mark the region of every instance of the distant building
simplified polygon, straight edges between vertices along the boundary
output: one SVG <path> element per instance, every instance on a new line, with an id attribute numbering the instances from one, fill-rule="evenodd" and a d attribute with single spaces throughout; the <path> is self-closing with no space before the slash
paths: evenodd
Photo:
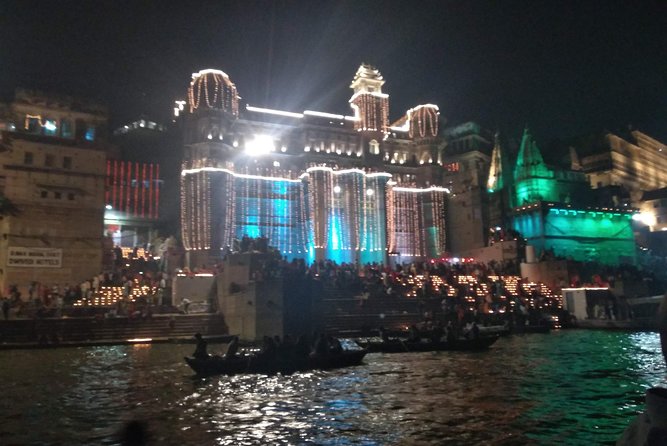
<path id="1" fill-rule="evenodd" d="M 87 279 L 99 273 L 102 267 L 103 223 L 107 151 L 109 147 L 105 141 L 107 121 L 107 110 L 96 104 L 72 98 L 48 96 L 19 89 L 13 102 L 4 106 L 0 123 L 0 195 L 16 208 L 16 212 L 5 214 L 0 221 L 0 283 L 4 289 L 13 284 L 25 288 L 32 280 L 51 285 L 61 285 Z"/>
<path id="2" fill-rule="evenodd" d="M 587 175 L 592 188 L 597 189 L 618 186 L 622 187 L 629 193 L 630 205 L 637 207 L 642 196 L 645 191 L 667 187 L 667 146 L 651 137 L 637 130 L 632 130 L 626 135 L 607 133 L 596 138 L 583 141 L 577 144 L 576 149 L 579 153 L 582 171 Z"/>

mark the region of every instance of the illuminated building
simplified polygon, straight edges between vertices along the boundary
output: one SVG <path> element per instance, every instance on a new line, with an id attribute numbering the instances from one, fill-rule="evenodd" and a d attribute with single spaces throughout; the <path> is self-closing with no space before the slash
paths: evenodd
<path id="1" fill-rule="evenodd" d="M 632 223 L 633 211 L 626 209 L 565 206 L 561 203 L 539 201 L 532 204 L 516 208 L 514 212 L 513 226 L 526 240 L 528 244 L 535 247 L 536 253 L 542 253 L 547 249 L 557 256 L 582 261 L 598 261 L 605 264 L 634 263 L 636 258 L 636 246 Z"/>
<path id="2" fill-rule="evenodd" d="M 123 247 L 132 248 L 136 246 L 142 246 L 153 239 L 153 224 L 160 216 L 160 192 L 162 181 L 160 177 L 160 165 L 153 163 L 143 163 L 114 159 L 108 159 L 106 165 L 106 173 L 105 209 L 104 220 L 105 232 L 112 237 L 114 244 Z"/>
<path id="3" fill-rule="evenodd" d="M 584 173 L 575 171 L 548 167 L 545 162 L 537 145 L 527 127 L 523 134 L 514 170 L 514 180 L 513 184 L 514 190 L 514 207 L 538 201 L 545 201 L 569 203 L 576 197 L 581 203 L 589 189 Z"/>
<path id="4" fill-rule="evenodd" d="M 158 234 L 158 225 L 161 229 L 168 225 L 159 223 L 168 220 L 178 222 L 178 209 L 164 209 L 176 200 L 162 200 L 166 196 L 178 197 L 178 168 L 180 163 L 177 148 L 169 146 L 172 138 L 166 126 L 142 116 L 138 119 L 114 130 L 112 138 L 114 149 L 107 161 L 107 173 L 105 201 L 105 233 L 111 236 L 114 244 L 129 252 L 135 247 L 142 247 L 154 240 Z M 172 182 L 172 190 L 165 188 L 164 177 L 176 178 Z M 175 234 L 176 229 L 172 228 L 163 235 Z"/>
<path id="5" fill-rule="evenodd" d="M 244 236 L 264 237 L 287 258 L 330 259 L 340 262 L 387 262 L 389 255 L 399 261 L 440 256 L 445 250 L 445 207 L 448 190 L 443 186 L 444 176 L 442 153 L 445 144 L 439 133 L 439 107 L 429 104 L 414 107 L 393 124 L 389 124 L 389 95 L 382 91 L 384 80 L 378 70 L 363 63 L 352 80 L 351 116 L 314 111 L 290 112 L 242 104 L 235 85 L 226 73 L 218 70 L 204 70 L 193 74 L 186 104 L 178 102 L 174 111 L 183 120 L 184 154 L 181 177 L 181 223 L 183 244 L 188 254 L 190 267 L 212 262 Z"/>
<path id="6" fill-rule="evenodd" d="M 637 130 L 632 130 L 626 135 L 607 133 L 582 140 L 573 142 L 580 156 L 582 170 L 588 177 L 591 187 L 595 189 L 617 186 L 621 186 L 629 192 L 631 204 L 638 207 L 643 192 L 661 188 L 667 186 L 667 146 L 651 137 Z"/>
<path id="7" fill-rule="evenodd" d="M 98 105 L 72 98 L 48 96 L 18 89 L 14 101 L 5 108 L 4 116 L 0 116 L 0 126 L 4 128 L 0 133 L 0 196 L 17 206 L 18 212 L 6 214 L 0 220 L 0 283 L 4 290 L 9 284 L 16 284 L 24 290 L 32 280 L 48 284 L 66 284 L 87 279 L 99 273 L 102 267 L 103 222 L 106 164 L 108 145 L 104 142 L 107 120 L 107 111 Z"/>
<path id="8" fill-rule="evenodd" d="M 513 205 L 512 226 L 540 256 L 547 250 L 557 256 L 582 261 L 597 261 L 610 264 L 635 263 L 636 249 L 632 222 L 635 211 L 630 208 L 621 208 L 597 206 L 593 203 L 592 194 L 585 175 L 579 171 L 563 169 L 546 164 L 539 149 L 527 128 L 523 135 L 512 176 L 503 175 L 497 166 L 502 160 L 501 147 L 496 145 L 488 183 L 489 192 L 500 198 L 504 192 Z"/>

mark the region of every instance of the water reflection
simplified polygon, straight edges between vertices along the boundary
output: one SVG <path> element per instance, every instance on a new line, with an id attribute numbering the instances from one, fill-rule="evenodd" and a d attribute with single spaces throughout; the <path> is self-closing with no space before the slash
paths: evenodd
<path id="1" fill-rule="evenodd" d="M 192 346 L 157 345 L 148 347 L 127 346 L 35 351 L 0 351 L 0 382 L 6 383 L 0 403 L 0 444 L 68 445 L 87 444 L 118 444 L 114 434 L 127 419 L 147 420 L 155 444 L 207 444 L 230 445 L 289 444 L 311 445 L 488 444 L 600 444 L 613 442 L 642 405 L 645 388 L 666 382 L 657 334 L 565 331 L 544 335 L 527 335 L 501 339 L 490 351 L 481 353 L 427 353 L 368 356 L 364 366 L 333 372 L 314 372 L 283 376 L 243 376 L 194 379 L 182 360 Z"/>

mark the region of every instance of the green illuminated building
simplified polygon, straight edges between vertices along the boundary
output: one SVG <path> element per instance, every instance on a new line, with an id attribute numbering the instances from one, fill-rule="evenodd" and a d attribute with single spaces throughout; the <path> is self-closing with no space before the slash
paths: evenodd
<path id="1" fill-rule="evenodd" d="M 511 226 L 525 238 L 528 245 L 533 246 L 538 257 L 546 251 L 561 257 L 582 261 L 597 261 L 608 264 L 635 263 L 636 249 L 632 223 L 633 210 L 593 207 L 592 192 L 585 176 L 581 171 L 550 166 L 546 164 L 538 147 L 529 131 L 525 128 L 512 177 L 509 181 L 502 173 L 502 157 L 498 143 L 494 149 L 488 187 L 490 195 L 501 197 L 506 193 L 512 210 Z M 500 167 L 494 169 L 494 164 Z"/>
<path id="2" fill-rule="evenodd" d="M 634 263 L 636 250 L 632 222 L 633 211 L 614 209 L 594 208 L 584 209 L 557 203 L 543 201 L 514 209 L 513 227 L 523 235 L 529 245 L 534 246 L 538 255 L 545 251 L 550 251 L 557 256 L 580 261 L 598 261 L 605 264 Z"/>
<path id="3" fill-rule="evenodd" d="M 581 172 L 551 168 L 546 165 L 538 147 L 527 127 L 523 135 L 514 171 L 514 199 L 513 203 L 515 207 L 539 201 L 545 201 L 584 204 L 588 204 L 587 196 L 590 189 L 585 175 Z"/>

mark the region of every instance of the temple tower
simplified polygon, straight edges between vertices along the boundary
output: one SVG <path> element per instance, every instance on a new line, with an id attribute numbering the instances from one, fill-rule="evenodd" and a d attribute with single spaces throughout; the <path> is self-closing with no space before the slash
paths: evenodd
<path id="1" fill-rule="evenodd" d="M 230 135 L 233 126 L 238 117 L 238 107 L 239 97 L 235 86 L 226 73 L 219 70 L 207 69 L 192 74 L 192 79 L 188 91 L 188 113 L 185 117 L 184 136 L 184 148 L 181 181 L 181 224 L 183 243 L 188 256 L 187 263 L 191 267 L 199 267 L 211 262 L 209 255 L 218 256 L 222 248 L 229 244 L 231 223 L 234 219 L 234 198 L 233 179 L 229 173 L 212 174 L 211 169 L 231 167 L 234 150 Z"/>
<path id="2" fill-rule="evenodd" d="M 494 134 L 494 144 L 491 156 L 491 162 L 487 184 L 487 191 L 489 195 L 489 223 L 492 228 L 499 227 L 504 228 L 508 227 L 509 223 L 507 211 L 507 207 L 509 202 L 509 192 L 511 189 L 511 171 L 508 166 L 506 154 L 502 146 L 499 133 Z"/>
<path id="3" fill-rule="evenodd" d="M 380 160 L 380 144 L 389 135 L 389 105 L 388 94 L 381 92 L 385 81 L 377 68 L 362 63 L 356 73 L 350 86 L 354 92 L 349 101 L 350 105 L 354 111 L 354 126 L 356 130 L 362 133 L 364 142 L 364 155 L 372 159 L 376 157 Z"/>
<path id="4" fill-rule="evenodd" d="M 545 163 L 540 151 L 527 126 L 524 131 L 514 171 L 515 197 L 514 206 L 519 206 L 525 204 L 543 200 L 552 201 L 558 201 L 557 196 L 557 190 L 555 190 L 554 173 Z"/>

